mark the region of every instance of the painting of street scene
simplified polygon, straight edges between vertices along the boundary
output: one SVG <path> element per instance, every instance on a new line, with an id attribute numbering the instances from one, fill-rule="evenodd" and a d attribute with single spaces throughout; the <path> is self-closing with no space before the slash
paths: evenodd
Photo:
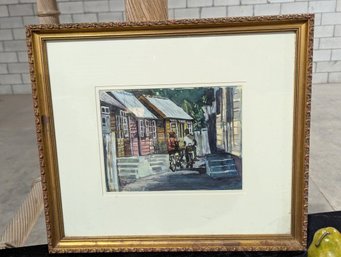
<path id="1" fill-rule="evenodd" d="M 231 190 L 242 189 L 242 86 L 211 86 L 169 87 L 134 89 L 108 89 L 98 91 L 101 122 L 101 133 L 103 141 L 103 162 L 106 192 L 149 191 L 200 190 Z"/>

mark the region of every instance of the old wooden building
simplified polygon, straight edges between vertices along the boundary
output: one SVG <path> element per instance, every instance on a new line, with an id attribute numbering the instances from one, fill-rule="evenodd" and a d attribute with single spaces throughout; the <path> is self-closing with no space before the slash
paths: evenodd
<path id="1" fill-rule="evenodd" d="M 120 103 L 116 100 L 104 92 L 100 92 L 99 96 L 100 100 L 101 116 L 101 122 L 102 132 L 103 146 L 104 166 L 105 172 L 106 186 L 108 191 L 114 191 L 118 190 L 119 185 L 118 178 L 118 173 L 116 168 L 117 156 L 117 150 L 116 145 L 117 141 L 115 115 L 121 112 L 126 112 L 126 108 Z"/>
<path id="2" fill-rule="evenodd" d="M 188 129 L 191 134 L 193 133 L 193 118 L 180 107 L 168 98 L 159 96 L 141 96 L 139 99 L 152 113 L 158 117 L 157 128 L 158 148 L 157 148 L 159 152 L 167 152 L 167 144 L 169 137 L 169 132 L 175 132 L 180 143 L 180 147 L 184 145 L 183 140 L 185 133 L 185 129 Z"/>
<path id="3" fill-rule="evenodd" d="M 234 155 L 240 157 L 242 156 L 242 108 L 241 87 L 235 86 L 233 87 L 228 87 L 220 88 L 215 91 L 216 105 L 216 122 L 217 148 L 226 152 Z"/>
<path id="4" fill-rule="evenodd" d="M 133 181 L 139 178 L 167 170 L 169 161 L 168 155 L 156 154 L 157 134 L 156 129 L 157 125 L 157 117 L 153 114 L 131 93 L 124 91 L 102 91 L 99 95 L 100 101 L 103 143 L 103 152 L 107 191 L 118 191 L 120 186 Z"/>
<path id="5" fill-rule="evenodd" d="M 157 141 L 156 124 L 157 117 L 146 108 L 132 93 L 125 91 L 117 91 L 110 91 L 109 94 L 122 104 L 126 109 L 126 111 L 119 111 L 115 116 L 117 136 L 117 143 L 118 157 L 137 156 L 142 156 L 152 154 L 155 152 L 155 145 Z"/>

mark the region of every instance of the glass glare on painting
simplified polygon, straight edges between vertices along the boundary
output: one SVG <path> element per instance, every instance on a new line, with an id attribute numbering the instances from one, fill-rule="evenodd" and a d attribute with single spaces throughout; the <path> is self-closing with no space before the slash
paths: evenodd
<path id="1" fill-rule="evenodd" d="M 131 89 L 108 89 L 99 91 L 103 144 L 103 151 L 106 191 L 162 191 L 185 190 L 221 190 L 242 189 L 242 86 L 177 87 L 159 88 Z"/>

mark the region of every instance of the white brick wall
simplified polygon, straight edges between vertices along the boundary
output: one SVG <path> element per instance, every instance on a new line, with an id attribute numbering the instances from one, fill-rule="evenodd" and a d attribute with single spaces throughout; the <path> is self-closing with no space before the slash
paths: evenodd
<path id="1" fill-rule="evenodd" d="M 269 3 L 282 3 L 289 2 L 293 2 L 296 0 L 269 0 Z"/>
<path id="2" fill-rule="evenodd" d="M 341 72 L 333 72 L 329 74 L 329 81 L 332 83 L 338 83 L 341 79 Z"/>
<path id="3" fill-rule="evenodd" d="M 26 94 L 31 92 L 29 69 L 27 62 L 26 39 L 24 26 L 28 24 L 34 24 L 39 22 L 36 16 L 36 0 L 0 0 L 0 94 Z M 57 0 L 58 6 L 62 14 L 60 17 L 61 23 L 86 22 L 123 21 L 124 0 Z M 185 4 L 184 6 L 186 9 L 186 0 L 184 0 Z M 199 16 L 199 7 L 198 9 L 198 18 Z"/>
<path id="4" fill-rule="evenodd" d="M 328 1 L 330 0 L 325 0 L 321 1 L 309 1 L 309 4 L 308 11 L 312 13 L 329 12 L 334 12 L 336 7 L 336 1 L 334 0 Z"/>
<path id="5" fill-rule="evenodd" d="M 316 72 L 339 72 L 341 69 L 341 61 L 333 61 L 329 62 L 317 62 Z"/>
<path id="6" fill-rule="evenodd" d="M 313 83 L 323 84 L 328 83 L 341 83 L 341 0 L 168 0 L 169 14 L 170 19 L 221 17 L 228 16 L 271 15 L 295 13 L 305 13 L 310 12 L 315 13 L 315 31 L 313 77 Z M 36 15 L 36 0 L 0 0 L 0 94 L 13 94 L 30 93 L 30 81 L 28 73 L 27 57 L 24 25 L 38 22 Z M 93 22 L 120 21 L 124 20 L 124 0 L 57 0 L 61 14 L 60 19 L 62 23 L 81 22 Z"/>
<path id="7" fill-rule="evenodd" d="M 337 4 L 336 9 L 336 11 L 339 12 L 341 12 L 341 1 L 339 0 L 337 0 L 336 6 Z"/>
<path id="8" fill-rule="evenodd" d="M 174 18 L 177 19 L 194 18 L 199 18 L 200 16 L 200 8 L 182 8 L 180 9 L 175 9 L 174 12 Z"/>
<path id="9" fill-rule="evenodd" d="M 320 49 L 333 49 L 340 48 L 341 44 L 341 37 L 331 37 L 327 38 L 321 38 L 320 41 L 320 46 L 319 44 Z"/>
<path id="10" fill-rule="evenodd" d="M 84 7 L 83 2 L 79 1 L 80 2 L 61 2 L 59 5 L 59 9 L 61 13 L 66 14 L 83 13 L 84 13 Z"/>
<path id="11" fill-rule="evenodd" d="M 308 9 L 308 2 L 295 2 L 291 3 L 285 3 L 281 5 L 281 14 L 293 14 L 306 13 Z"/>
<path id="12" fill-rule="evenodd" d="M 109 0 L 110 11 L 122 11 L 122 13 L 125 9 L 124 0 Z"/>
<path id="13" fill-rule="evenodd" d="M 9 15 L 9 12 L 7 6 L 0 6 L 0 17 L 5 17 Z"/>
<path id="14" fill-rule="evenodd" d="M 22 4 L 18 5 L 9 5 L 8 7 L 10 16 L 22 16 L 33 15 L 34 13 L 33 9 L 33 5 L 31 4 Z"/>
<path id="15" fill-rule="evenodd" d="M 23 26 L 23 21 L 21 17 L 2 17 L 4 18 L 0 18 L 0 29 L 13 28 L 22 28 Z"/>
<path id="16" fill-rule="evenodd" d="M 84 8 L 85 12 L 104 12 L 108 11 L 109 7 L 109 5 L 108 1 L 87 1 L 85 2 L 84 3 Z"/>
<path id="17" fill-rule="evenodd" d="M 97 22 L 98 20 L 97 15 L 94 13 L 88 13 L 84 14 L 73 14 L 72 17 L 72 21 L 77 23 L 88 22 Z"/>
<path id="18" fill-rule="evenodd" d="M 16 62 L 18 61 L 17 54 L 14 52 L 0 52 L 0 63 L 11 63 Z"/>
<path id="19" fill-rule="evenodd" d="M 246 5 L 251 4 L 249 5 L 256 4 L 263 4 L 267 3 L 267 0 L 241 0 L 241 4 L 244 5 Z"/>
<path id="20" fill-rule="evenodd" d="M 0 79 L 2 83 L 6 85 L 7 84 L 20 84 L 22 83 L 21 76 L 20 74 L 2 74 L 4 75 L 0 75 Z"/>
<path id="21" fill-rule="evenodd" d="M 314 50 L 314 59 L 316 62 L 319 61 L 329 61 L 331 58 L 331 50 Z"/>
<path id="22" fill-rule="evenodd" d="M 188 7 L 203 7 L 212 6 L 213 4 L 213 0 L 187 0 L 187 3 Z"/>
<path id="23" fill-rule="evenodd" d="M 280 14 L 280 4 L 262 4 L 260 5 L 255 5 L 254 8 L 254 15 L 258 16 L 267 15 L 276 15 Z"/>
<path id="24" fill-rule="evenodd" d="M 8 72 L 12 74 L 12 73 L 15 74 L 22 74 L 22 75 L 26 73 L 28 69 L 28 64 L 26 63 L 12 63 L 8 64 Z"/>
<path id="25" fill-rule="evenodd" d="M 123 21 L 124 17 L 123 19 L 123 13 L 121 12 L 111 12 L 107 13 L 99 13 L 98 16 L 98 21 L 100 22 L 104 22 L 119 21 Z"/>
<path id="26" fill-rule="evenodd" d="M 337 36 L 341 36 L 341 25 L 337 25 L 335 26 L 334 35 Z"/>
<path id="27" fill-rule="evenodd" d="M 12 40 L 13 38 L 12 30 L 8 29 L 2 29 L 4 30 L 0 30 L 0 39 L 3 40 Z"/>
<path id="28" fill-rule="evenodd" d="M 201 13 L 201 18 L 205 18 L 220 17 L 226 17 L 227 9 L 226 7 L 203 7 Z"/>
<path id="29" fill-rule="evenodd" d="M 214 0 L 214 5 L 217 6 L 223 6 L 238 5 L 240 4 L 240 0 Z"/>
<path id="30" fill-rule="evenodd" d="M 315 26 L 314 34 L 315 38 L 332 37 L 333 37 L 334 33 L 334 26 L 330 25 L 326 25 L 328 26 Z"/>
<path id="31" fill-rule="evenodd" d="M 252 16 L 253 14 L 253 6 L 230 6 L 232 7 L 228 7 L 227 15 L 230 17 L 243 16 Z"/>
<path id="32" fill-rule="evenodd" d="M 171 8 L 186 8 L 186 0 L 168 0 L 168 7 Z"/>
<path id="33" fill-rule="evenodd" d="M 7 74 L 8 73 L 7 66 L 6 64 L 0 64 L 0 74 Z"/>
<path id="34" fill-rule="evenodd" d="M 338 13 L 323 13 L 322 16 L 322 25 L 328 25 L 341 24 L 341 12 L 336 12 Z"/>
<path id="35" fill-rule="evenodd" d="M 328 81 L 328 73 L 326 72 L 324 73 L 315 73 L 313 77 L 313 81 L 312 82 L 316 84 L 326 84 Z"/>
<path id="36" fill-rule="evenodd" d="M 337 49 L 339 50 L 332 50 L 332 56 L 331 60 L 341 60 L 341 49 Z"/>

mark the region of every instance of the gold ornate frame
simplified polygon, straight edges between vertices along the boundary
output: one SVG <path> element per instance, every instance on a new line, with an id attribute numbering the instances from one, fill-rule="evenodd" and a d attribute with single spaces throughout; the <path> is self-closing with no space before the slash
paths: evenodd
<path id="1" fill-rule="evenodd" d="M 34 25 L 28 26 L 26 31 L 29 56 L 34 111 L 44 196 L 49 252 L 54 253 L 77 252 L 112 252 L 187 251 L 280 251 L 304 250 L 306 246 L 307 232 L 307 209 L 309 150 L 312 64 L 313 30 L 314 19 L 312 14 L 298 15 L 251 17 L 191 20 L 179 20 L 160 22 L 115 23 L 69 24 L 61 25 Z M 216 236 L 212 235 L 202 236 L 153 236 L 95 237 L 65 237 L 64 233 L 63 218 L 58 170 L 51 95 L 49 81 L 49 73 L 47 65 L 46 40 L 74 40 L 99 38 L 132 37 L 151 37 L 207 34 L 258 33 L 284 32 L 285 31 L 295 32 L 296 36 L 296 46 L 294 103 L 293 156 L 292 170 L 293 174 L 292 189 L 292 204 L 291 235 L 230 235 Z"/>

